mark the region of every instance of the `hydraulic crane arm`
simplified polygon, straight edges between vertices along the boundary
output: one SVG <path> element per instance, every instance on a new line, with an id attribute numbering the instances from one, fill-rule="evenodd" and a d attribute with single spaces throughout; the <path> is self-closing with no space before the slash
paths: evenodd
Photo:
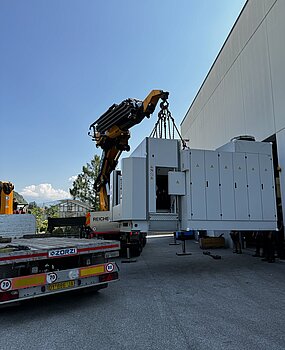
<path id="1" fill-rule="evenodd" d="M 143 101 L 129 98 L 125 100 L 118 105 L 114 104 L 93 123 L 89 127 L 89 134 L 96 143 L 96 147 L 100 147 L 103 151 L 101 159 L 99 173 L 95 183 L 95 189 L 99 194 L 100 206 L 100 210 L 109 210 L 108 196 L 106 187 L 109 185 L 111 172 L 115 169 L 122 151 L 129 151 L 130 147 L 128 143 L 130 136 L 129 129 L 135 125 L 140 123 L 145 117 L 149 118 L 154 111 L 157 104 L 160 99 L 164 102 L 167 101 L 169 93 L 161 90 L 152 90 L 149 94 Z"/>

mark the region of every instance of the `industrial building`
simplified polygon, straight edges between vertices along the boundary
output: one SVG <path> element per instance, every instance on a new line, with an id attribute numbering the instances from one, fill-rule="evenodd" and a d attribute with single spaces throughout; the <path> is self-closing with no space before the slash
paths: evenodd
<path id="1" fill-rule="evenodd" d="M 285 208 L 285 64 L 285 48 L 284 44 L 285 24 L 285 0 L 247 0 L 239 16 L 185 116 L 181 124 L 182 138 L 190 140 L 189 144 L 191 148 L 210 149 L 216 149 L 236 136 L 245 135 L 254 136 L 256 141 L 270 141 L 273 145 L 273 153 L 275 180 L 279 218 L 284 220 Z"/>

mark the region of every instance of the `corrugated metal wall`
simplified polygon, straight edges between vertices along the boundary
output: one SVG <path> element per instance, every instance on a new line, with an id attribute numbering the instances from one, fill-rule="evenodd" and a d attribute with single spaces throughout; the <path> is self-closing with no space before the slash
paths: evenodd
<path id="1" fill-rule="evenodd" d="M 189 145 L 194 148 L 214 149 L 227 142 L 234 136 L 246 134 L 255 136 L 257 140 L 263 140 L 269 136 L 278 132 L 285 128 L 285 47 L 284 43 L 285 25 L 285 0 L 248 0 L 246 5 L 217 58 L 181 125 L 182 136 L 190 141 Z"/>

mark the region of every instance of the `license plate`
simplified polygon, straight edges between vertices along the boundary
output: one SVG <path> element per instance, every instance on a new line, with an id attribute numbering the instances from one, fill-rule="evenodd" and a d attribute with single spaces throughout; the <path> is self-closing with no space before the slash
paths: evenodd
<path id="1" fill-rule="evenodd" d="M 52 291 L 64 289 L 72 287 L 76 286 L 75 285 L 75 281 L 72 280 L 72 281 L 61 282 L 52 284 L 47 287 L 49 291 Z"/>

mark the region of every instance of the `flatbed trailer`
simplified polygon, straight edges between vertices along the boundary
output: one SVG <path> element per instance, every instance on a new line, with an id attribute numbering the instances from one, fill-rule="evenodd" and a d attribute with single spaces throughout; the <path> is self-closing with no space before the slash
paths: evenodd
<path id="1" fill-rule="evenodd" d="M 28 299 L 69 291 L 90 288 L 97 290 L 107 287 L 108 283 L 118 280 L 118 267 L 114 261 L 108 261 L 112 258 L 119 257 L 120 243 L 116 241 L 111 241 L 92 239 L 63 238 L 59 237 L 49 237 L 47 238 L 20 238 L 14 239 L 9 243 L 4 243 L 0 244 L 0 306 Z"/>

